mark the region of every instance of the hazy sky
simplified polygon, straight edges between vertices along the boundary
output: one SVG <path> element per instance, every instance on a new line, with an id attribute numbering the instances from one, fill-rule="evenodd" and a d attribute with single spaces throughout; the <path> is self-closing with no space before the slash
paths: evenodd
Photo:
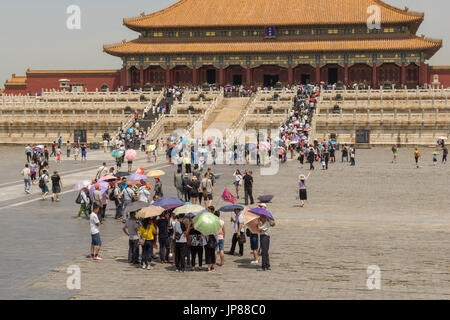
<path id="1" fill-rule="evenodd" d="M 122 18 L 136 16 L 143 12 L 148 13 L 165 7 L 177 1 L 175 0 L 21 0 L 0 0 L 0 33 L 1 37 L 0 56 L 0 88 L 5 80 L 10 78 L 11 74 L 24 75 L 27 68 L 34 69 L 87 69 L 120 68 L 121 62 L 119 58 L 103 53 L 102 45 L 136 38 L 138 34 L 128 29 L 122 25 Z M 431 38 L 444 39 L 444 46 L 432 59 L 430 63 L 436 65 L 450 65 L 450 33 L 450 20 L 448 16 L 450 9 L 450 0 L 386 0 L 385 2 L 401 8 L 406 6 L 414 11 L 425 12 L 425 20 L 418 32 Z M 69 30 L 66 26 L 67 16 L 66 12 L 68 5 L 78 5 L 81 9 L 81 30 Z"/>

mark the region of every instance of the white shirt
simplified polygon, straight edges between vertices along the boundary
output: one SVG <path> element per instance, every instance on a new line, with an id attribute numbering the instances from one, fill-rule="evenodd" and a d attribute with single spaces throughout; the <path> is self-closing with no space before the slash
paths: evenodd
<path id="1" fill-rule="evenodd" d="M 239 224 L 242 224 L 242 226 L 240 231 L 241 233 L 245 232 L 244 219 L 242 213 L 241 214 L 240 212 L 236 218 L 234 225 L 234 233 L 238 233 L 238 230 Z"/>
<path id="2" fill-rule="evenodd" d="M 181 228 L 180 222 L 181 223 L 183 222 L 177 221 L 174 226 L 174 234 L 179 233 L 181 233 L 181 236 L 179 240 L 176 240 L 177 243 L 187 243 L 187 240 L 185 235 Z"/>
<path id="3" fill-rule="evenodd" d="M 30 179 L 30 172 L 31 172 L 29 168 L 25 168 L 22 170 L 22 174 L 24 177 L 24 179 Z"/>
<path id="4" fill-rule="evenodd" d="M 92 212 L 90 215 L 90 225 L 91 235 L 94 235 L 100 232 L 99 229 L 99 225 L 98 227 L 97 223 L 101 223 L 100 222 L 96 213 Z"/>
<path id="5" fill-rule="evenodd" d="M 148 199 L 151 195 L 150 193 L 145 186 L 139 189 L 139 201 L 142 201 L 148 203 Z"/>

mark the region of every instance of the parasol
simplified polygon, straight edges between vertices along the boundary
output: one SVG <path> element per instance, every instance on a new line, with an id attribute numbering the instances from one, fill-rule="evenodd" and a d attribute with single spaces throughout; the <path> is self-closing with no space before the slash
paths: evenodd
<path id="1" fill-rule="evenodd" d="M 197 215 L 193 220 L 195 229 L 200 232 L 204 235 L 214 235 L 221 229 L 221 225 L 219 217 L 209 212 L 205 212 Z"/>
<path id="2" fill-rule="evenodd" d="M 256 234 L 259 233 L 257 227 L 259 223 L 259 216 L 255 214 L 248 211 L 248 208 L 246 208 L 243 213 L 244 223 L 244 224 L 251 232 Z"/>
<path id="3" fill-rule="evenodd" d="M 136 151 L 132 149 L 128 149 L 125 153 L 125 158 L 130 161 L 135 159 L 136 157 Z"/>
<path id="4" fill-rule="evenodd" d="M 135 174 L 130 175 L 128 178 L 128 180 L 136 181 L 143 180 L 147 179 L 148 177 L 146 175 L 140 174 L 135 173 Z"/>
<path id="5" fill-rule="evenodd" d="M 161 215 L 165 210 L 165 208 L 153 205 L 151 205 L 146 207 L 145 207 L 138 211 L 137 215 L 135 216 L 138 218 L 143 218 L 143 219 L 157 216 Z"/>
<path id="6" fill-rule="evenodd" d="M 128 204 L 125 208 L 126 213 L 128 213 L 140 210 L 141 209 L 149 206 L 149 203 L 142 201 L 136 201 Z"/>
<path id="7" fill-rule="evenodd" d="M 268 203 L 275 197 L 272 195 L 263 195 L 258 197 L 259 202 L 264 203 Z"/>
<path id="8" fill-rule="evenodd" d="M 165 175 L 165 172 L 161 170 L 152 170 L 147 173 L 147 177 L 156 177 L 160 176 Z"/>
<path id="9" fill-rule="evenodd" d="M 109 186 L 109 184 L 108 183 L 104 181 L 101 181 L 97 183 L 96 184 L 99 184 L 100 188 L 100 192 L 102 195 L 108 190 Z M 95 189 L 95 183 L 93 184 L 90 189 L 89 196 L 92 197 Z"/>
<path id="10" fill-rule="evenodd" d="M 244 207 L 239 205 L 226 205 L 228 206 L 224 206 L 220 208 L 219 207 L 219 211 L 226 212 L 234 212 L 235 209 L 244 210 Z"/>
<path id="11" fill-rule="evenodd" d="M 267 217 L 272 220 L 275 220 L 270 212 L 262 208 L 258 207 L 255 208 L 251 209 L 250 208 L 249 212 L 259 215 L 263 215 Z"/>
<path id="12" fill-rule="evenodd" d="M 161 198 L 155 201 L 154 201 L 153 205 L 162 207 L 167 210 L 174 209 L 182 206 L 186 204 L 185 203 L 177 198 L 173 197 L 164 197 L 166 198 Z"/>
<path id="13" fill-rule="evenodd" d="M 156 149 L 156 145 L 152 144 L 154 145 L 150 145 L 147 147 L 147 151 L 150 152 L 154 151 Z"/>
<path id="14" fill-rule="evenodd" d="M 117 177 L 125 177 L 130 175 L 130 173 L 126 172 L 118 172 L 114 175 Z"/>
<path id="15" fill-rule="evenodd" d="M 206 209 L 202 206 L 195 204 L 185 204 L 185 205 L 178 207 L 173 211 L 176 215 L 181 214 L 198 213 Z"/>
<path id="16" fill-rule="evenodd" d="M 117 180 L 117 177 L 111 175 L 107 175 L 99 179 L 99 181 L 108 181 Z"/>
<path id="17" fill-rule="evenodd" d="M 82 180 L 78 182 L 77 182 L 74 187 L 74 190 L 80 190 L 84 188 L 89 188 L 91 185 L 91 181 L 89 180 Z"/>
<path id="18" fill-rule="evenodd" d="M 115 149 L 112 153 L 112 157 L 116 159 L 119 158 L 121 158 L 123 156 L 124 152 L 123 150 L 119 149 Z"/>

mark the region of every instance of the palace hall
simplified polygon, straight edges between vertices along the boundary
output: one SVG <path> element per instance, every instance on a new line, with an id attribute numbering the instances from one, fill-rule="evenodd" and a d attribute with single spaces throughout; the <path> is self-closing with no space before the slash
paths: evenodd
<path id="1" fill-rule="evenodd" d="M 339 82 L 349 84 L 362 82 L 375 88 L 387 82 L 401 86 L 414 87 L 428 83 L 428 67 L 425 63 L 442 47 L 442 41 L 429 39 L 415 34 L 424 19 L 424 14 L 396 8 L 378 0 L 255 0 L 251 1 L 233 0 L 181 0 L 160 11 L 124 19 L 125 26 L 139 33 L 138 39 L 104 46 L 104 52 L 121 58 L 123 62 L 120 78 L 121 85 L 126 88 L 143 88 L 147 83 L 153 86 L 214 84 L 223 85 L 272 86 L 277 82 L 288 84 L 324 83 L 333 84 Z M 372 14 L 367 9 L 372 6 L 379 8 L 380 28 L 369 28 L 368 23 Z"/>

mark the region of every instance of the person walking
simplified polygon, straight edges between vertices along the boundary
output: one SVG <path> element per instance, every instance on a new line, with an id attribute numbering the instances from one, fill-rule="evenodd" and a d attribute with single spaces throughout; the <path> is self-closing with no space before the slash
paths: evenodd
<path id="1" fill-rule="evenodd" d="M 243 176 L 244 184 L 244 189 L 245 201 L 245 205 L 248 205 L 248 201 L 250 198 L 250 204 L 252 205 L 254 204 L 254 200 L 252 192 L 253 188 L 253 185 L 254 181 L 252 175 L 252 171 L 246 171 L 244 177 Z"/>
<path id="2" fill-rule="evenodd" d="M 90 199 L 88 196 L 89 191 L 88 187 L 85 187 L 80 190 L 79 198 L 80 196 L 80 208 L 78 212 L 78 217 L 79 221 L 81 218 L 81 214 L 84 213 L 84 214 L 88 219 L 89 217 L 89 211 Z"/>
<path id="3" fill-rule="evenodd" d="M 299 176 L 298 185 L 299 198 L 301 203 L 300 206 L 302 207 L 304 206 L 307 199 L 306 182 L 310 175 L 310 172 L 309 172 L 307 177 L 304 177 L 306 176 L 302 174 Z"/>
<path id="4" fill-rule="evenodd" d="M 58 171 L 56 169 L 51 177 L 52 185 L 52 201 L 60 202 L 59 201 L 59 195 L 63 186 L 62 185 L 62 181 Z"/>
<path id="5" fill-rule="evenodd" d="M 25 193 L 30 194 L 31 182 L 31 171 L 29 167 L 29 164 L 27 163 L 21 173 L 24 178 L 24 189 Z"/>
<path id="6" fill-rule="evenodd" d="M 392 147 L 393 158 L 392 163 L 397 163 L 398 149 L 398 147 L 395 143 Z"/>
<path id="7" fill-rule="evenodd" d="M 40 176 L 39 183 L 39 187 L 41 188 L 42 194 L 42 200 L 46 200 L 46 196 L 48 195 L 49 191 L 48 187 L 49 179 L 48 175 L 47 170 L 43 170 L 43 174 Z"/>
<path id="8" fill-rule="evenodd" d="M 25 147 L 25 151 L 27 159 L 27 163 L 29 163 L 32 158 L 32 149 L 30 145 L 29 144 Z"/>
<path id="9" fill-rule="evenodd" d="M 236 209 L 234 210 L 235 216 L 235 218 L 232 217 L 230 221 L 234 223 L 234 228 L 233 232 L 232 243 L 230 250 L 227 254 L 232 255 L 234 255 L 235 250 L 237 242 L 239 245 L 239 256 L 243 256 L 244 250 L 245 235 L 244 233 L 245 229 L 244 222 L 244 218 L 242 214 L 240 209 Z"/>
<path id="10" fill-rule="evenodd" d="M 314 170 L 315 153 L 314 152 L 313 148 L 311 147 L 308 153 L 307 159 L 310 164 L 310 170 Z"/>
<path id="11" fill-rule="evenodd" d="M 416 166 L 416 168 L 419 168 L 419 159 L 421 156 L 420 152 L 417 147 L 416 147 L 413 153 L 414 155 Z"/>
<path id="12" fill-rule="evenodd" d="M 443 153 L 442 158 L 442 164 L 446 164 L 447 160 L 448 153 L 448 149 L 445 145 L 442 149 Z"/>
<path id="13" fill-rule="evenodd" d="M 102 259 L 99 255 L 99 253 L 102 243 L 100 235 L 100 230 L 99 228 L 101 224 L 97 214 L 98 214 L 100 207 L 96 204 L 94 202 L 92 213 L 91 211 L 90 217 L 90 221 L 91 241 L 91 249 L 90 251 L 92 260 L 102 260 Z"/>
<path id="14" fill-rule="evenodd" d="M 260 233 L 260 242 L 262 261 L 262 271 L 271 270 L 270 265 L 269 255 L 270 239 L 270 235 L 269 231 L 270 225 L 269 221 L 267 217 L 263 215 L 261 215 L 259 219 L 258 230 Z"/>
<path id="15" fill-rule="evenodd" d="M 70 141 L 67 141 L 66 146 L 67 158 L 70 158 L 71 149 L 71 145 Z"/>
<path id="16" fill-rule="evenodd" d="M 141 267 L 144 269 L 151 270 L 153 269 L 151 265 L 154 236 L 156 234 L 156 230 L 151 222 L 151 218 L 147 218 L 143 220 L 142 225 L 139 230 L 139 236 L 144 240 L 143 249 L 142 247 Z"/>
<path id="17" fill-rule="evenodd" d="M 128 263 L 133 264 L 139 264 L 139 227 L 138 223 L 136 219 L 136 212 L 130 212 L 130 218 L 126 221 L 125 225 L 122 230 L 129 238 L 128 262 Z"/>
<path id="18" fill-rule="evenodd" d="M 236 198 L 239 199 L 239 195 L 240 189 L 242 185 L 243 177 L 239 170 L 240 169 L 236 169 L 233 175 L 235 177 L 235 181 L 234 183 L 236 190 Z"/>

